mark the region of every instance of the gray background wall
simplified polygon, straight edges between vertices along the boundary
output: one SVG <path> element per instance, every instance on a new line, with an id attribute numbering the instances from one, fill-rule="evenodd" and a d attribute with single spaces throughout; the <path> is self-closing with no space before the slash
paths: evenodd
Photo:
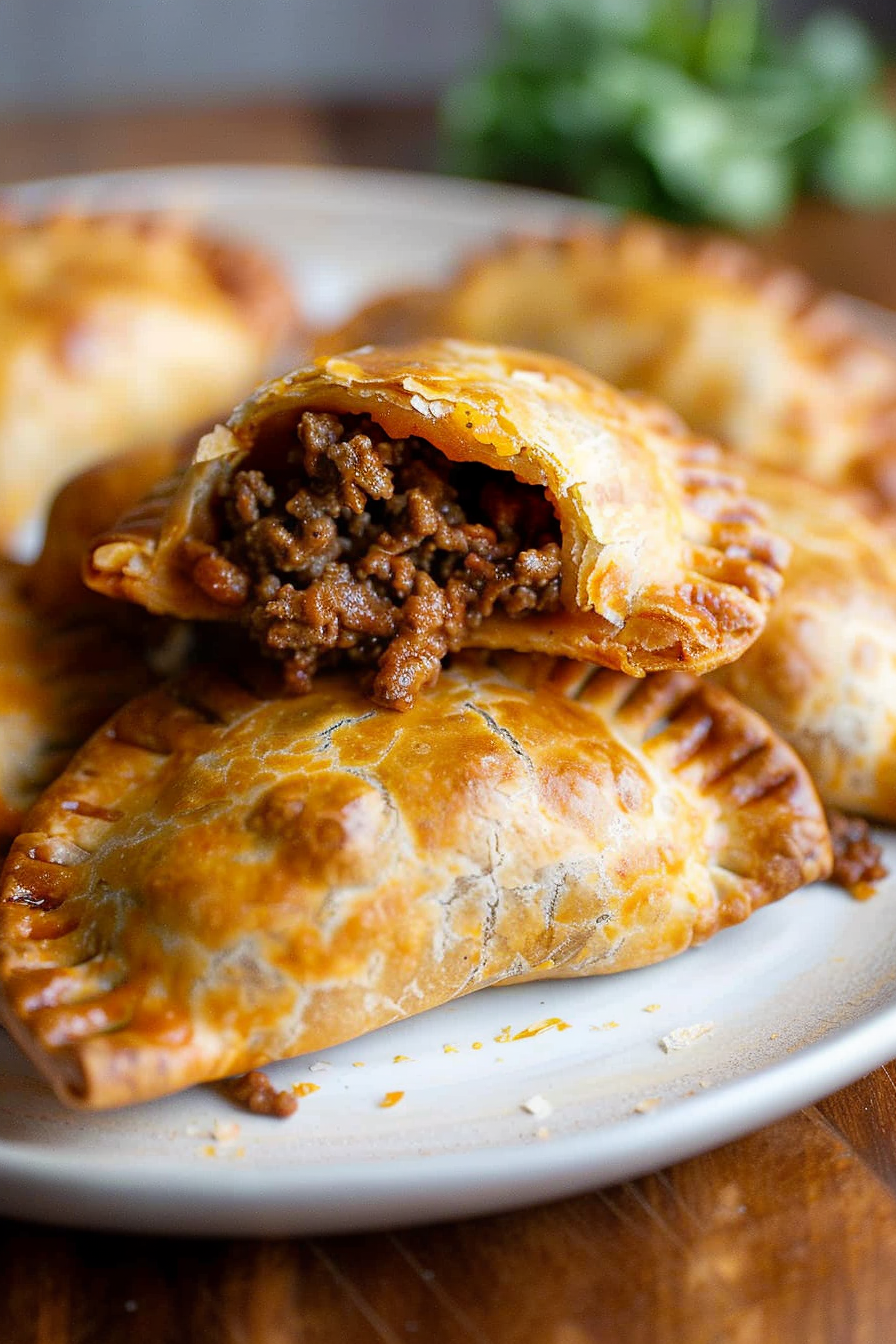
<path id="1" fill-rule="evenodd" d="M 496 24 L 497 0 L 0 0 L 0 109 L 29 109 L 216 100 L 249 96 L 325 96 L 359 100 L 368 95 L 410 98 L 442 89 L 459 71 L 480 60 Z M 875 19 L 878 29 L 896 38 L 896 0 L 855 0 L 846 6 Z M 781 15 L 808 12 L 818 0 L 776 0 Z"/>
<path id="2" fill-rule="evenodd" d="M 138 102 L 284 94 L 359 97 L 372 93 L 411 97 L 443 86 L 460 69 L 477 59 L 495 23 L 495 0 L 0 0 L 0 107 L 56 107 Z"/>

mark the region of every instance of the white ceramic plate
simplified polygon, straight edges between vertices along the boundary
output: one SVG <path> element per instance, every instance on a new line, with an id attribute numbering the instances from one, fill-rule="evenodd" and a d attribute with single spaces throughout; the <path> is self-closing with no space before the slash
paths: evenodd
<path id="1" fill-rule="evenodd" d="M 64 1111 L 7 1039 L 0 1039 L 0 1212 L 55 1222 L 146 1231 L 268 1235 L 357 1229 L 495 1211 L 568 1194 L 644 1172 L 737 1137 L 841 1086 L 896 1055 L 896 881 L 889 881 L 875 900 L 861 905 L 827 885 L 804 890 L 703 946 L 659 967 L 602 979 L 489 990 L 332 1051 L 280 1064 L 268 1071 L 276 1085 L 315 1084 L 291 1120 L 280 1122 L 243 1115 L 210 1086 L 124 1112 L 87 1116 Z M 26 185 L 6 194 L 31 210 L 63 202 L 102 209 L 130 206 L 178 209 L 221 230 L 260 239 L 284 258 L 312 318 L 335 319 L 355 301 L 388 286 L 434 279 L 469 248 L 508 228 L 548 228 L 586 208 L 555 197 L 451 181 L 385 174 L 261 168 L 159 171 Z M 684 1049 L 665 1054 L 658 1041 L 674 1029 L 712 1023 L 712 1029 Z M 886 837 L 887 858 L 896 869 L 896 840 Z"/>

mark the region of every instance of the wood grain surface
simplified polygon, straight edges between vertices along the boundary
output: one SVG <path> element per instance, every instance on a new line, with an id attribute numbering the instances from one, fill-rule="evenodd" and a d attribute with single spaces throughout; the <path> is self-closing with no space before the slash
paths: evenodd
<path id="1" fill-rule="evenodd" d="M 266 1241 L 188 1240 L 111 1236 L 0 1222 L 0 1344 L 399 1344 L 780 1344 L 892 1344 L 896 1337 L 896 1064 L 756 1135 L 638 1181 L 523 1212 L 446 1225 L 347 1237 Z M 433 113 L 429 108 L 318 108 L 275 105 L 6 123 L 0 136 L 0 182 L 69 171 L 200 161 L 352 163 L 405 168 L 434 167 Z M 810 265 L 826 281 L 896 307 L 896 214 L 861 218 L 810 202 L 763 244 L 783 257 Z"/>

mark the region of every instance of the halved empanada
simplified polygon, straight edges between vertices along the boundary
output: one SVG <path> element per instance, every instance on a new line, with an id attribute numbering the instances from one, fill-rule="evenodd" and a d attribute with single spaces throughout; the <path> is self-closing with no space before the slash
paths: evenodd
<path id="1" fill-rule="evenodd" d="M 502 667 L 460 662 L 403 717 L 376 709 L 360 694 L 353 676 L 321 677 L 307 696 L 264 700 L 212 670 L 195 673 L 130 704 L 96 735 L 33 809 L 4 870 L 0 964 L 6 1022 L 65 1101 L 95 1107 L 132 1102 L 342 1041 L 490 984 L 617 971 L 667 958 L 830 869 L 829 839 L 822 811 L 805 768 L 763 721 L 721 690 L 680 672 L 639 681 L 576 664 L 512 656 Z"/>
<path id="2" fill-rule="evenodd" d="M 808 766 L 823 799 L 830 805 L 896 823 L 896 551 L 891 535 L 868 520 L 849 499 L 798 478 L 743 463 L 748 489 L 766 504 L 772 526 L 789 540 L 793 549 L 784 590 L 772 610 L 764 633 L 736 664 L 716 674 L 727 687 L 762 714 L 796 748 Z"/>
<path id="3" fill-rule="evenodd" d="M 206 239 L 170 219 L 117 215 L 98 217 L 61 215 L 28 222 L 0 218 L 0 544 L 8 549 L 17 528 L 42 508 L 66 476 L 103 457 L 149 441 L 173 439 L 232 404 L 270 371 L 270 359 L 295 319 L 287 279 L 257 249 Z"/>
<path id="4" fill-rule="evenodd" d="M 321 656 L 336 653 L 379 666 L 373 692 L 378 702 L 404 709 L 436 677 L 444 653 L 469 645 L 560 653 L 636 673 L 682 666 L 702 672 L 738 656 L 761 630 L 787 550 L 705 445 L 576 367 L 550 357 L 445 340 L 400 349 L 378 348 L 326 359 L 263 387 L 200 445 L 195 462 L 165 508 L 98 538 L 84 576 L 92 588 L 143 603 L 151 610 L 202 619 L 243 620 L 266 652 L 284 660 L 292 686 L 304 690 Z"/>
<path id="5" fill-rule="evenodd" d="M 430 334 L 508 343 L 568 357 L 621 387 L 637 387 L 670 403 L 690 424 L 749 456 L 827 482 L 874 482 L 896 500 L 896 352 L 866 336 L 840 297 L 821 293 L 803 273 L 771 264 L 735 240 L 679 230 L 634 218 L 619 225 L 586 225 L 560 238 L 521 238 L 473 259 L 445 290 L 389 295 L 354 316 L 343 328 L 320 336 L 319 349 L 326 352 L 384 338 L 383 331 L 401 331 L 405 340 Z"/>

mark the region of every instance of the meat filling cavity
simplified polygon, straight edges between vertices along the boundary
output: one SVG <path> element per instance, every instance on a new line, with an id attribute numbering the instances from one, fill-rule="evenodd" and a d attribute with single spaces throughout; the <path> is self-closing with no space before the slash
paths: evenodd
<path id="1" fill-rule="evenodd" d="M 219 502 L 221 531 L 217 547 L 194 543 L 187 557 L 195 584 L 220 605 L 236 609 L 263 652 L 283 661 L 287 689 L 306 692 L 318 667 L 341 657 L 376 666 L 372 698 L 383 707 L 409 709 L 419 691 L 436 682 L 442 658 L 465 645 L 465 633 L 497 610 L 513 618 L 559 609 L 561 558 L 559 522 L 542 489 L 518 482 L 510 472 L 451 461 L 422 439 L 391 440 L 367 417 L 305 411 L 284 469 L 263 468 L 249 459 L 224 488 Z"/>

